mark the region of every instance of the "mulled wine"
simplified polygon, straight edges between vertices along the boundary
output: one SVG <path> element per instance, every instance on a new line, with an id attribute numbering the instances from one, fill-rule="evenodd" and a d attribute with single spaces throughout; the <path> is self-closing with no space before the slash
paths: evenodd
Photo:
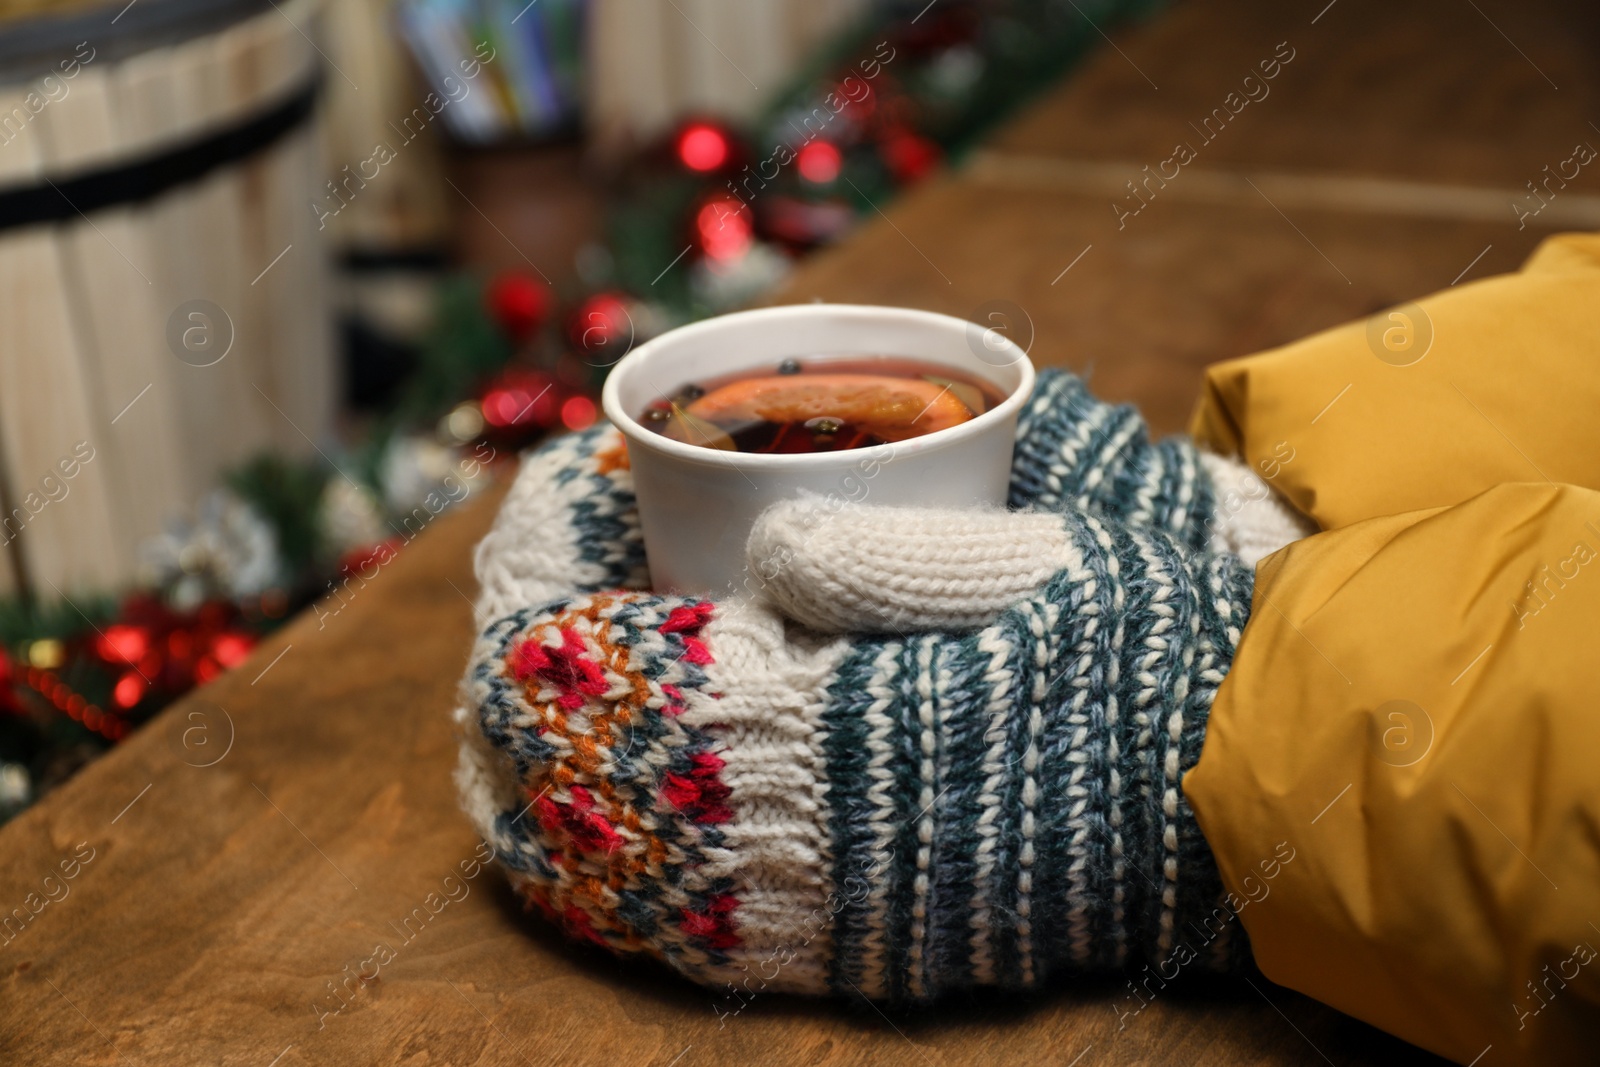
<path id="1" fill-rule="evenodd" d="M 899 442 L 964 423 L 1004 401 L 1002 393 L 991 383 L 946 366 L 902 356 L 821 357 L 783 360 L 780 364 L 685 384 L 647 405 L 638 420 L 642 425 L 672 440 L 720 450 L 772 454 L 830 452 Z"/>

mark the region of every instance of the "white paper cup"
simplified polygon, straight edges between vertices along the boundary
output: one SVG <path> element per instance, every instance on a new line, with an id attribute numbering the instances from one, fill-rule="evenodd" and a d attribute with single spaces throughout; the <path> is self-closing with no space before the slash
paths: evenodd
<path id="1" fill-rule="evenodd" d="M 812 492 L 826 508 L 856 503 L 945 506 L 1004 505 L 1007 497 L 1017 416 L 1034 383 L 1034 370 L 1024 351 L 1001 333 L 947 315 L 888 307 L 810 304 L 738 312 L 677 328 L 635 349 L 616 364 L 603 386 L 604 415 L 626 435 L 653 585 L 658 591 L 718 595 L 759 583 L 746 574 L 745 543 L 756 517 L 770 504 Z M 787 358 L 874 355 L 903 357 L 952 368 L 991 382 L 1006 396 L 1002 403 L 965 423 L 881 448 L 805 454 L 758 454 L 723 451 L 675 441 L 644 427 L 634 418 L 652 402 L 687 383 L 776 364 Z"/>

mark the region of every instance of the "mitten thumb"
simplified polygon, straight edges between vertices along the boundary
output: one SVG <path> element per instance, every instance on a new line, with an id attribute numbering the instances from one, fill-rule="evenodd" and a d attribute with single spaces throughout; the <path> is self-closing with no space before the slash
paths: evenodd
<path id="1" fill-rule="evenodd" d="M 807 497 L 773 505 L 759 517 L 747 542 L 748 572 L 755 590 L 791 619 L 824 633 L 971 629 L 991 622 L 1001 611 L 1036 590 L 1070 562 L 1071 540 L 1059 514 L 946 508 L 871 506 L 833 507 L 823 498 Z"/>

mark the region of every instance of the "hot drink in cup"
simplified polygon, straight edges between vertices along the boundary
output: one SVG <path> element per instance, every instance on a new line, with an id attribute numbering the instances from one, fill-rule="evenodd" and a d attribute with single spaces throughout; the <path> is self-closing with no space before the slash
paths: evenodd
<path id="1" fill-rule="evenodd" d="M 1004 336 L 951 316 L 897 308 L 810 304 L 735 313 L 685 326 L 654 339 L 623 357 L 607 379 L 602 396 L 605 414 L 626 436 L 653 587 L 662 592 L 721 595 L 753 589 L 745 563 L 745 542 L 756 517 L 772 503 L 809 495 L 824 509 L 858 505 L 1001 506 L 1006 502 L 1017 415 L 1033 385 L 1034 371 L 1024 352 Z"/>
<path id="2" fill-rule="evenodd" d="M 638 416 L 638 422 L 673 440 L 720 450 L 760 454 L 799 454 L 881 446 L 961 425 L 1004 402 L 1005 396 L 997 386 L 980 377 L 951 368 L 902 357 L 883 356 L 790 358 L 776 365 L 679 385 L 670 395 L 653 400 Z"/>

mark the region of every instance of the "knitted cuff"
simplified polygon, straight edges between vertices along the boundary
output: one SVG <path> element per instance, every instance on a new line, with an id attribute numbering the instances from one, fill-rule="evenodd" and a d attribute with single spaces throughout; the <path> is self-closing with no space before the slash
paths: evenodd
<path id="1" fill-rule="evenodd" d="M 1316 532 L 1315 524 L 1283 501 L 1255 472 L 1242 463 L 1199 451 L 1187 438 L 1175 437 L 1152 443 L 1143 418 L 1132 405 L 1112 405 L 1096 399 L 1072 372 L 1052 369 L 1040 372 L 1032 396 L 1020 415 L 1009 502 L 1015 508 L 1091 510 L 1128 524 L 1163 529 L 1188 548 L 1232 552 L 1252 565 L 1280 547 Z"/>
<path id="2" fill-rule="evenodd" d="M 1067 514 L 1065 564 L 1040 591 L 973 633 L 815 639 L 755 605 L 625 593 L 596 593 L 501 618 L 479 640 L 463 695 L 478 738 L 460 772 L 469 809 L 525 899 L 576 938 L 658 958 L 707 984 L 915 999 L 970 985 L 1032 986 L 1056 971 L 1099 969 L 1174 958 L 1192 966 L 1229 968 L 1247 952 L 1178 782 L 1198 757 L 1207 714 L 1247 616 L 1252 574 L 1233 557 L 1192 555 L 1165 534 Z"/>
<path id="3" fill-rule="evenodd" d="M 1251 566 L 1282 547 L 1319 532 L 1316 524 L 1307 516 L 1286 504 L 1252 468 L 1239 461 L 1201 452 L 1200 461 L 1212 484 L 1214 493 L 1214 511 L 1209 523 L 1211 551 L 1232 553 Z"/>
<path id="4" fill-rule="evenodd" d="M 1215 497 L 1194 445 L 1183 437 L 1152 442 L 1142 416 L 1130 405 L 1112 405 L 1096 399 L 1074 373 L 1053 369 L 1040 372 L 1032 395 L 1020 414 L 1009 501 L 1012 507 L 1094 511 L 1130 525 L 1149 526 L 1164 530 L 1190 549 L 1205 548 L 1209 539 L 1207 524 L 1213 513 Z"/>

